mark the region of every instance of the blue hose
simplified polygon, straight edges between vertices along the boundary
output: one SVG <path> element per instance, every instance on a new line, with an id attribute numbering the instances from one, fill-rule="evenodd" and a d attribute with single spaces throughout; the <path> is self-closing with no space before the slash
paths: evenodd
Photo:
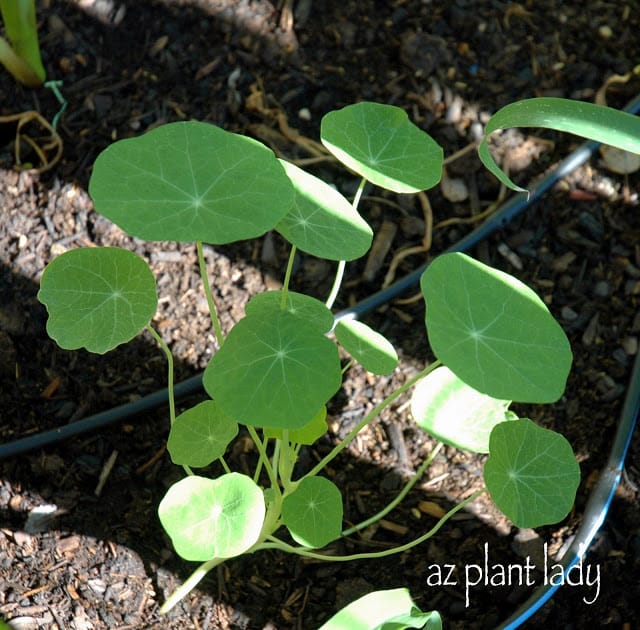
<path id="1" fill-rule="evenodd" d="M 625 460 L 640 408 L 640 352 L 636 357 L 619 424 L 607 463 L 588 500 L 582 522 L 572 543 L 560 561 L 565 575 L 580 561 L 604 522 L 623 470 Z M 168 402 L 168 391 L 163 389 L 136 401 L 106 411 L 56 429 L 29 436 L 0 446 L 0 460 L 54 444 L 83 433 L 94 431 L 149 411 Z M 529 194 L 516 194 L 479 226 L 446 251 L 467 251 L 491 234 L 505 226 L 532 204 L 561 179 L 588 160 L 600 144 L 591 141 L 583 144 L 542 179 Z M 335 315 L 336 322 L 342 319 L 355 319 L 385 304 L 416 285 L 427 267 L 426 263 L 395 283 Z M 540 586 L 516 612 L 499 626 L 497 630 L 515 630 L 529 619 L 550 599 L 563 581 L 558 584 Z M 202 373 L 176 385 L 174 394 L 177 400 L 202 390 Z M 635 115 L 640 109 L 640 94 L 623 109 Z"/>

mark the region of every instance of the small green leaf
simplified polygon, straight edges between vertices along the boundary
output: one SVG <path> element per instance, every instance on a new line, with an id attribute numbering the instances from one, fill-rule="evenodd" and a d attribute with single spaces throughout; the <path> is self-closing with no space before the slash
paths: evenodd
<path id="1" fill-rule="evenodd" d="M 42 276 L 38 298 L 46 307 L 48 312 L 47 332 L 62 348 L 70 350 L 84 347 L 89 351 L 102 354 L 132 339 L 149 323 L 157 308 L 156 280 L 146 262 L 130 251 L 111 247 L 96 247 L 68 251 L 53 260 L 46 268 Z"/>
<path id="2" fill-rule="evenodd" d="M 291 314 L 300 318 L 309 324 L 315 326 L 321 334 L 325 334 L 332 328 L 334 321 L 333 313 L 326 307 L 324 303 L 310 296 L 294 292 L 288 290 L 287 294 L 285 310 Z M 255 295 L 245 306 L 246 315 L 268 318 L 275 316 L 281 309 L 282 291 L 267 291 Z"/>
<path id="3" fill-rule="evenodd" d="M 397 367 L 398 357 L 393 345 L 382 335 L 365 324 L 356 320 L 340 320 L 337 324 L 334 331 L 337 339 L 344 349 L 368 371 L 377 375 L 390 374 Z"/>
<path id="4" fill-rule="evenodd" d="M 640 118 L 631 114 L 610 108 L 589 103 L 560 98 L 546 97 L 521 100 L 507 105 L 493 115 L 487 125 L 484 138 L 478 149 L 479 156 L 486 168 L 490 171 L 506 186 L 516 191 L 526 190 L 514 184 L 495 162 L 489 150 L 486 138 L 496 130 L 517 127 L 537 127 L 551 129 L 573 134 L 640 155 Z"/>
<path id="5" fill-rule="evenodd" d="M 442 442 L 464 450 L 480 453 L 489 453 L 489 440 L 492 429 L 497 423 L 517 419 L 514 413 L 508 411 L 509 401 L 496 399 L 481 393 L 467 385 L 445 366 L 436 369 L 418 382 L 414 390 L 411 401 L 411 407 L 413 418 L 420 427 Z"/>
<path id="6" fill-rule="evenodd" d="M 487 266 L 461 253 L 443 254 L 434 260 L 421 277 L 421 287 L 426 303 L 426 322 L 429 340 L 434 354 L 462 380 L 475 389 L 494 398 L 522 402 L 553 402 L 560 398 L 564 391 L 572 360 L 570 345 L 566 335 L 540 298 L 528 287 L 510 275 Z"/>
<path id="7" fill-rule="evenodd" d="M 320 630 L 402 630 L 406 628 L 413 628 L 429 630 L 442 630 L 442 622 L 438 611 L 422 612 L 413 601 L 407 588 L 396 589 L 375 591 L 359 598 L 342 609 L 321 626 Z"/>
<path id="8" fill-rule="evenodd" d="M 323 477 L 304 477 L 293 492 L 284 498 L 282 506 L 282 515 L 283 521 L 296 542 L 306 547 L 319 548 L 338 538 L 341 534 L 343 510 L 341 493 L 334 483 Z"/>
<path id="9" fill-rule="evenodd" d="M 320 411 L 316 414 L 310 422 L 300 429 L 288 430 L 288 441 L 292 443 L 308 445 L 312 444 L 323 435 L 327 432 L 326 416 L 327 414 L 326 407 L 323 406 Z M 284 429 L 272 428 L 264 427 L 263 432 L 265 437 L 271 438 L 284 439 Z"/>
<path id="10" fill-rule="evenodd" d="M 490 439 L 490 455 L 485 464 L 484 477 L 487 488 L 497 507 L 519 528 L 533 528 L 558 522 L 566 516 L 574 503 L 576 491 L 580 480 L 580 470 L 569 442 L 560 434 L 538 426 L 528 419 L 520 419 L 515 421 L 498 424 L 493 430 Z"/>
<path id="11" fill-rule="evenodd" d="M 443 154 L 441 147 L 427 134 L 410 121 L 405 111 L 395 106 L 369 102 L 362 102 L 327 113 L 321 121 L 321 140 L 325 147 L 345 165 L 369 181 L 383 188 L 400 193 L 412 193 L 431 188 L 439 182 L 442 174 Z"/>
<path id="12" fill-rule="evenodd" d="M 171 486 L 160 503 L 159 516 L 163 527 L 172 540 L 176 551 L 184 560 L 205 561 L 215 557 L 222 558 L 235 557 L 249 550 L 258 540 L 265 516 L 265 505 L 262 491 L 248 476 L 237 473 L 229 473 L 215 479 L 193 476 L 189 476 Z"/>
<path id="13" fill-rule="evenodd" d="M 287 311 L 279 311 L 276 315 L 266 318 L 250 315 L 239 321 L 232 329 L 220 350 L 215 354 L 204 372 L 203 383 L 206 391 L 219 405 L 224 412 L 242 424 L 293 429 L 299 429 L 306 425 L 339 388 L 341 381 L 341 370 L 337 346 L 317 330 L 317 324 L 309 324 Z"/>
<path id="14" fill-rule="evenodd" d="M 228 446 L 238 433 L 238 424 L 222 412 L 215 401 L 204 401 L 178 415 L 171 427 L 167 445 L 173 464 L 195 467 L 203 467 L 223 456 Z"/>
<path id="15" fill-rule="evenodd" d="M 370 248 L 373 236 L 373 231 L 344 196 L 325 182 L 288 162 L 281 161 L 293 184 L 295 193 L 292 207 L 276 228 L 289 242 L 297 246 L 300 250 L 319 257 L 331 260 L 352 260 L 363 256 Z"/>
<path id="16" fill-rule="evenodd" d="M 121 140 L 111 145 L 100 154 L 95 162 L 89 189 L 97 210 L 130 234 L 146 240 L 200 241 L 219 244 L 260 236 L 277 224 L 290 209 L 293 199 L 293 187 L 282 166 L 271 150 L 253 139 L 226 131 L 209 124 L 191 121 L 163 125 L 137 138 Z"/>

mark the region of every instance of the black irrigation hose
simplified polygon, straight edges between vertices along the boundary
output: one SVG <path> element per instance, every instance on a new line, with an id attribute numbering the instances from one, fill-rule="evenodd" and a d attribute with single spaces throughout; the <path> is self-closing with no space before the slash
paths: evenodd
<path id="1" fill-rule="evenodd" d="M 640 352 L 636 357 L 619 424 L 607 464 L 589 498 L 581 525 L 571 545 L 561 560 L 565 575 L 582 558 L 605 519 L 621 475 L 640 407 Z M 0 446 L 0 460 L 60 442 L 76 435 L 102 428 L 149 411 L 168 402 L 168 391 L 164 389 L 143 398 L 53 430 L 30 436 Z M 590 158 L 600 143 L 586 142 L 543 178 L 529 195 L 521 194 L 515 196 L 504 204 L 483 223 L 447 251 L 466 251 L 494 232 L 502 228 L 540 197 L 556 183 Z M 354 319 L 390 301 L 406 290 L 416 285 L 427 266 L 426 264 L 395 283 L 336 315 L 334 319 Z M 498 630 L 514 630 L 529 619 L 551 598 L 560 585 L 541 585 L 532 595 Z M 176 400 L 202 390 L 202 373 L 175 386 L 174 393 Z M 635 114 L 640 110 L 640 94 L 626 106 L 624 111 Z"/>

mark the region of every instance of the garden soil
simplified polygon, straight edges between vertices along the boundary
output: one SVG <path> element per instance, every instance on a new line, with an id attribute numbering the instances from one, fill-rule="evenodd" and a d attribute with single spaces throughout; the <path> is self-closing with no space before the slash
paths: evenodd
<path id="1" fill-rule="evenodd" d="M 358 181 L 329 159 L 318 144 L 320 119 L 327 111 L 366 99 L 400 106 L 446 149 L 448 183 L 422 196 L 399 196 L 368 188 L 360 208 L 380 236 L 373 256 L 349 265 L 338 308 L 353 304 L 441 252 L 475 226 L 500 201 L 500 186 L 481 168 L 472 147 L 489 115 L 514 99 L 557 95 L 623 107 L 640 89 L 634 69 L 640 58 L 640 6 L 630 1 L 524 0 L 520 3 L 424 0 L 169 1 L 47 0 L 37 4 L 44 65 L 68 104 L 53 133 L 49 126 L 61 106 L 51 89 L 23 89 L 4 71 L 0 77 L 0 445 L 57 428 L 164 388 L 166 362 L 151 338 L 144 335 L 104 356 L 59 350 L 45 333 L 46 313 L 35 297 L 44 265 L 61 252 L 81 246 L 118 245 L 139 253 L 153 266 L 161 301 L 153 323 L 176 353 L 178 381 L 194 375 L 206 365 L 215 349 L 192 244 L 141 243 L 96 215 L 87 191 L 93 160 L 114 140 L 136 136 L 165 122 L 197 118 L 257 138 L 288 159 L 298 160 L 351 196 Z M 517 275 L 541 295 L 570 336 L 575 359 L 565 396 L 555 404 L 516 410 L 567 436 L 579 460 L 583 477 L 573 511 L 562 523 L 534 531 L 518 530 L 481 497 L 421 546 L 399 556 L 346 563 L 314 562 L 269 551 L 230 561 L 211 574 L 164 618 L 158 612 L 163 601 L 196 567 L 177 558 L 157 519 L 157 506 L 167 487 L 181 475 L 164 450 L 169 425 L 166 406 L 51 446 L 0 460 L 0 615 L 16 628 L 103 629 L 316 628 L 338 609 L 369 590 L 407 586 L 422 610 L 439 609 L 446 628 L 494 628 L 534 591 L 513 574 L 511 582 L 495 577 L 500 568 L 562 553 L 578 528 L 589 492 L 605 466 L 640 337 L 640 222 L 637 174 L 612 173 L 599 153 L 521 216 L 472 251 L 475 257 Z M 639 440 L 636 436 L 607 520 L 585 560 L 583 582 L 564 586 L 526 628 L 634 628 L 640 599 Z M 345 524 L 360 522 L 389 502 L 435 443 L 412 423 L 405 396 L 368 427 L 325 472 L 345 493 Z M 328 434 L 304 452 L 303 467 L 315 462 L 373 406 L 431 359 L 424 328 L 424 306 L 412 290 L 364 318 L 390 338 L 401 353 L 401 365 L 391 377 L 375 378 L 353 367 L 330 408 Z M 446 447 L 404 502 L 376 527 L 330 545 L 327 554 L 347 554 L 382 550 L 414 539 L 435 524 L 439 515 L 481 486 L 484 458 Z M 249 296 L 280 284 L 288 250 L 276 234 L 255 241 L 205 249 L 224 330 L 240 319 Z M 522 185 L 533 182 L 579 145 L 575 138 L 533 130 L 502 134 L 495 146 L 502 164 Z M 325 298 L 335 266 L 301 255 L 294 272 L 293 288 Z M 228 454 L 232 466 L 245 471 L 256 456 L 242 433 Z M 489 572 L 478 585 L 465 591 L 465 571 L 486 561 Z"/>

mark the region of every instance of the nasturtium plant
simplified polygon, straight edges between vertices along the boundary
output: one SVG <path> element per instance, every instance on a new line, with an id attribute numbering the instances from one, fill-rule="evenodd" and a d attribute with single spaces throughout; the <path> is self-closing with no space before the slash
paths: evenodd
<path id="1" fill-rule="evenodd" d="M 321 122 L 321 140 L 341 163 L 361 177 L 352 203 L 316 176 L 276 158 L 272 151 L 257 141 L 199 122 L 168 123 L 138 138 L 117 141 L 98 156 L 89 187 L 97 210 L 135 237 L 156 240 L 194 241 L 217 347 L 202 377 L 208 399 L 176 415 L 173 391 L 173 359 L 170 348 L 150 323 L 157 307 L 156 283 L 147 263 L 131 252 L 110 247 L 72 250 L 53 260 L 44 271 L 38 296 L 49 312 L 48 331 L 63 348 L 104 352 L 146 330 L 167 354 L 169 369 L 169 454 L 187 475 L 170 487 L 159 505 L 159 518 L 180 557 L 203 563 L 166 601 L 161 612 L 167 612 L 213 568 L 233 556 L 271 549 L 329 562 L 375 558 L 411 549 L 431 537 L 446 520 L 485 491 L 518 527 L 533 527 L 561 521 L 571 508 L 579 481 L 579 468 L 567 439 L 509 411 L 510 402 L 548 403 L 561 398 L 573 357 L 567 337 L 542 300 L 525 284 L 462 253 L 436 255 L 419 282 L 426 305 L 426 331 L 435 359 L 362 416 L 344 438 L 328 449 L 327 406 L 340 387 L 345 370 L 355 361 L 372 374 L 390 374 L 399 363 L 391 342 L 362 322 L 335 321 L 331 308 L 340 288 L 346 260 L 363 256 L 371 245 L 372 232 L 357 210 L 367 181 L 399 194 L 425 190 L 440 182 L 443 160 L 442 149 L 398 107 L 364 102 L 327 114 Z M 369 423 L 413 386 L 412 413 L 416 423 L 439 441 L 396 497 L 379 512 L 343 531 L 343 502 L 330 465 Z M 323 552 L 321 547 L 378 522 L 396 506 L 422 476 L 444 443 L 487 455 L 483 487 L 446 513 L 434 528 L 395 548 L 345 556 Z M 245 317 L 224 333 L 204 262 L 203 246 L 260 236 L 269 230 L 277 230 L 292 246 L 281 289 L 256 295 L 246 304 Z M 497 113 L 486 133 L 513 124 L 536 124 L 609 139 L 617 146 L 640 152 L 638 123 L 610 111 L 554 99 L 536 99 Z M 380 592 L 354 602 L 325 624 L 324 628 L 441 628 L 438 612 L 421 613 L 404 588 Z M 290 290 L 297 249 L 338 262 L 334 284 L 326 301 Z M 248 473 L 235 471 L 231 444 L 239 432 L 255 446 L 255 468 Z M 303 446 L 322 440 L 325 453 L 309 470 L 297 466 Z M 194 474 L 191 469 L 209 467 L 212 477 Z"/>

